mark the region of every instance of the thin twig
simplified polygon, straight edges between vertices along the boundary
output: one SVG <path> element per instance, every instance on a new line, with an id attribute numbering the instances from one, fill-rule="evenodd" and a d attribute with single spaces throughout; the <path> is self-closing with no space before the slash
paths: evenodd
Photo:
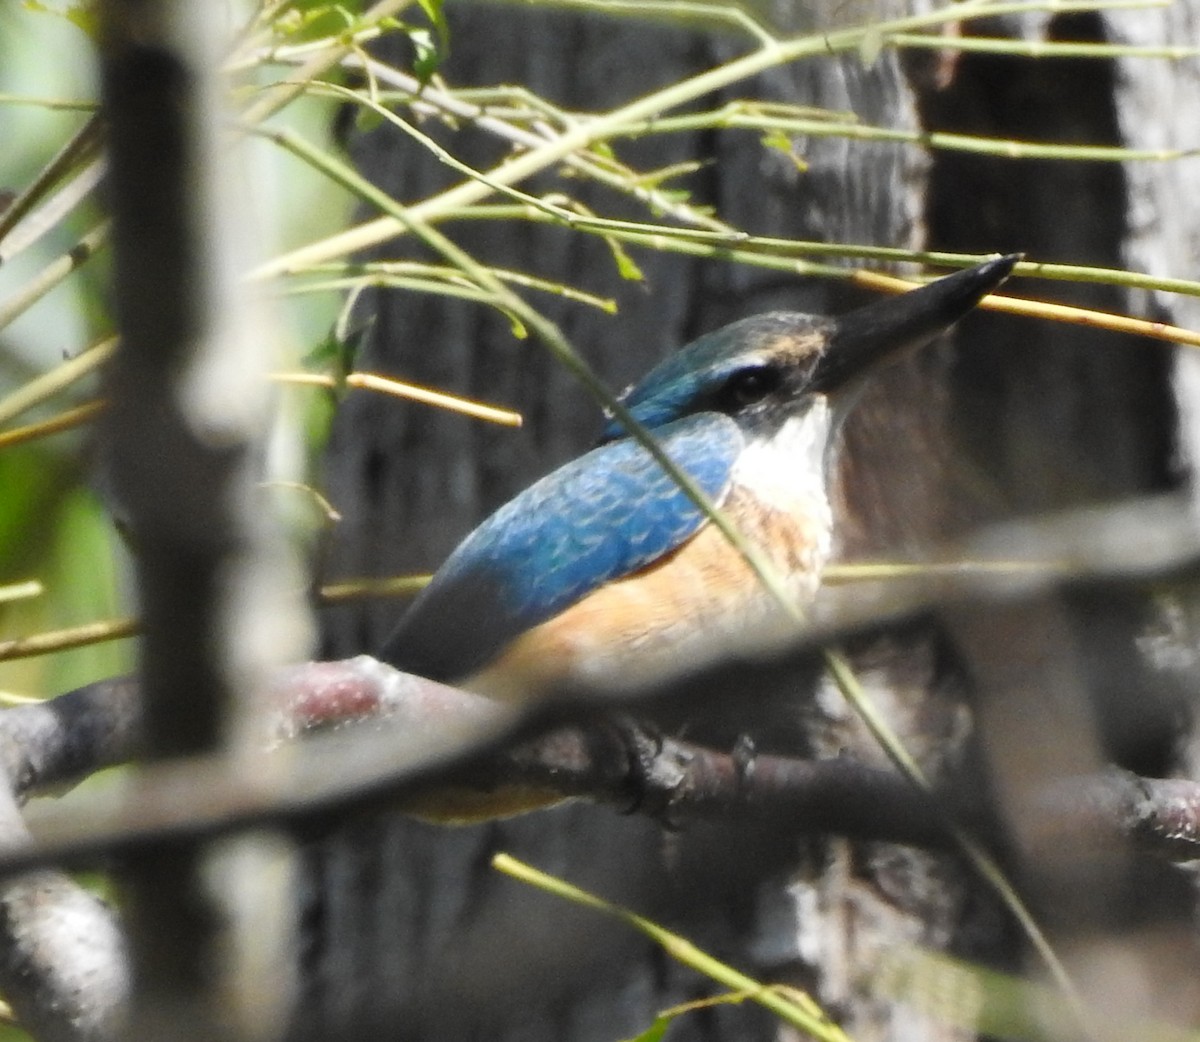
<path id="1" fill-rule="evenodd" d="M 97 417 L 106 407 L 104 401 L 91 401 L 75 407 L 43 421 L 0 432 L 0 449 L 6 448 L 85 425 Z"/>
<path id="2" fill-rule="evenodd" d="M 1141 336 L 1191 347 L 1200 347 L 1200 332 L 1159 322 L 1062 304 L 1013 297 L 1007 294 L 989 294 L 977 304 L 980 309 L 1049 320 Z M 851 276 L 856 283 L 889 292 L 903 292 L 916 287 L 918 283 L 876 272 L 858 271 Z M 1023 274 L 1020 263 L 1015 274 Z"/>
<path id="3" fill-rule="evenodd" d="M 662 114 L 776 66 L 804 58 L 855 50 L 868 34 L 886 40 L 887 34 L 915 30 L 969 17 L 988 17 L 1046 10 L 1050 3 L 1017 1 L 979 6 L 962 4 L 935 12 L 783 41 L 711 69 L 629 103 L 599 117 L 567 129 L 558 138 L 508 160 L 484 174 L 484 180 L 472 179 L 407 209 L 409 222 L 421 223 L 437 220 L 442 213 L 461 210 L 492 195 L 494 184 L 515 185 L 562 160 L 614 135 L 623 127 Z M 410 229 L 413 225 L 388 214 L 281 256 L 255 269 L 254 278 L 265 279 L 369 249 Z M 1125 2 L 1054 0 L 1053 9 L 1058 12 L 1132 6 Z"/>
<path id="4" fill-rule="evenodd" d="M 0 661 L 22 658 L 52 653 L 135 636 L 140 633 L 140 623 L 136 619 L 125 617 L 115 619 L 98 621 L 60 630 L 47 632 L 13 640 L 0 641 Z"/>
<path id="5" fill-rule="evenodd" d="M 107 223 L 102 223 L 83 236 L 71 249 L 45 267 L 42 271 L 25 283 L 19 290 L 6 300 L 0 303 L 0 330 L 5 328 L 90 259 L 107 240 L 108 230 Z"/>
<path id="6" fill-rule="evenodd" d="M 82 162 L 96 153 L 103 137 L 103 123 L 99 116 L 93 115 L 67 142 L 6 209 L 0 212 L 0 243 L 8 234 L 59 181 Z"/>
<path id="7" fill-rule="evenodd" d="M 355 372 L 347 375 L 343 380 L 347 386 L 381 392 L 439 407 L 505 426 L 520 427 L 523 419 L 519 413 L 458 396 L 371 373 Z M 337 379 L 327 374 L 296 372 L 279 372 L 271 374 L 271 379 L 280 383 L 336 388 L 340 384 Z"/>

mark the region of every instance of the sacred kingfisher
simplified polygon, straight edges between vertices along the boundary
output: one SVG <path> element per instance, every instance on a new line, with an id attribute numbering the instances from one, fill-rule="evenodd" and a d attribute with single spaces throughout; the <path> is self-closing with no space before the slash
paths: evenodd
<path id="1" fill-rule="evenodd" d="M 500 508 L 461 543 L 404 615 L 379 657 L 397 668 L 507 701 L 536 699 L 566 688 L 624 687 L 631 677 L 653 676 L 694 665 L 763 637 L 790 617 L 732 543 L 643 446 L 612 418 L 595 449 L 552 472 Z M 675 463 L 763 556 L 801 608 L 814 598 L 835 537 L 828 488 L 839 427 L 867 374 L 880 363 L 926 343 L 964 315 L 1008 277 L 1019 257 L 1008 255 L 835 318 L 788 312 L 759 314 L 705 335 L 663 361 L 619 399 Z"/>

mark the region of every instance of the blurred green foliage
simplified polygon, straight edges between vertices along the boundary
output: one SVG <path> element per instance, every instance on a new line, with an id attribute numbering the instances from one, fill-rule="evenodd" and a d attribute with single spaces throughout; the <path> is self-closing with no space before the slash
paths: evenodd
<path id="1" fill-rule="evenodd" d="M 35 578 L 42 585 L 41 595 L 0 603 L 0 643 L 136 612 L 130 562 L 104 505 L 91 427 L 0 449 L 0 588 Z M 0 151 L 0 208 L 28 185 L 90 116 L 85 107 L 60 103 L 94 103 L 98 95 L 93 49 L 95 24 L 89 3 L 30 0 L 18 5 L 0 5 L 0 140 L 20 144 Z M 108 257 L 102 252 L 0 332 L 0 401 L 113 330 L 107 302 Z M 350 211 L 350 198 L 306 166 L 282 155 L 267 142 L 252 140 L 245 145 L 255 195 L 254 214 L 263 217 L 260 259 L 343 226 Z M 126 640 L 35 657 L 0 661 L 0 696 L 51 696 L 99 678 L 132 670 L 135 642 Z M 89 200 L 32 246 L 0 264 L 0 307 L 67 251 L 103 217 Z M 291 297 L 276 305 L 284 367 L 292 367 L 326 337 L 340 302 L 339 293 Z M 362 3 L 334 4 L 298 0 L 281 8 L 281 37 L 291 43 L 345 30 L 361 11 Z M 328 141 L 334 101 L 307 97 L 275 118 L 314 140 Z M 324 437 L 331 407 L 328 394 L 290 390 L 283 393 L 310 445 Z M 4 430 L 47 418 L 95 398 L 101 387 L 94 375 L 0 426 Z M 269 83 L 273 76 L 251 72 L 250 80 Z M 253 5 L 241 4 L 233 10 L 248 15 Z"/>
<path id="2" fill-rule="evenodd" d="M 0 605 L 0 641 L 67 627 L 105 617 L 117 609 L 116 563 L 109 526 L 96 498 L 84 485 L 86 439 L 78 434 L 64 434 L 0 450 L 0 585 L 31 579 L 42 582 L 43 595 Z M 94 101 L 95 80 L 84 5 L 28 3 L 0 10 L 0 139 L 21 145 L 0 151 L 0 187 L 17 194 L 88 118 L 85 112 L 58 109 L 42 103 L 48 100 Z M 0 332 L 0 399 L 77 351 L 110 325 L 101 290 L 102 267 L 84 268 Z M 115 644 L 85 648 L 60 655 L 0 662 L 0 694 L 47 695 L 131 667 L 130 648 Z M 85 205 L 40 242 L 0 268 L 0 301 L 8 299 L 95 223 L 95 210 Z M 10 426 L 41 419 L 94 396 L 96 384 L 93 378 L 53 402 L 18 416 Z"/>

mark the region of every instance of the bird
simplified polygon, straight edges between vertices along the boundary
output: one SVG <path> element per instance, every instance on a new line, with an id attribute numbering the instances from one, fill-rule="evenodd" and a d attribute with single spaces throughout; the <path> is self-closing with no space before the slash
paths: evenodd
<path id="1" fill-rule="evenodd" d="M 396 668 L 510 704 L 534 702 L 564 691 L 618 689 L 746 647 L 795 623 L 796 612 L 814 600 L 834 545 L 834 516 L 829 492 L 841 426 L 871 373 L 943 332 L 1009 277 L 1020 256 L 1008 254 L 835 317 L 780 310 L 748 317 L 706 334 L 666 358 L 618 399 L 675 465 L 759 552 L 780 582 L 773 592 L 707 512 L 620 421 L 610 414 L 596 447 L 551 472 L 495 511 L 461 542 L 404 614 L 377 656 Z"/>

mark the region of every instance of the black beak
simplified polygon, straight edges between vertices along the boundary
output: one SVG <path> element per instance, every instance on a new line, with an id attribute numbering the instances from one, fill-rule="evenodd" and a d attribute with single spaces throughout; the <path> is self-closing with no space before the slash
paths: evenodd
<path id="1" fill-rule="evenodd" d="M 922 346 L 966 314 L 986 295 L 1002 285 L 1022 255 L 1014 253 L 943 278 L 897 297 L 876 302 L 835 318 L 828 345 L 813 376 L 816 389 L 833 392 L 854 383 L 886 359 L 897 358 L 907 350 Z"/>

